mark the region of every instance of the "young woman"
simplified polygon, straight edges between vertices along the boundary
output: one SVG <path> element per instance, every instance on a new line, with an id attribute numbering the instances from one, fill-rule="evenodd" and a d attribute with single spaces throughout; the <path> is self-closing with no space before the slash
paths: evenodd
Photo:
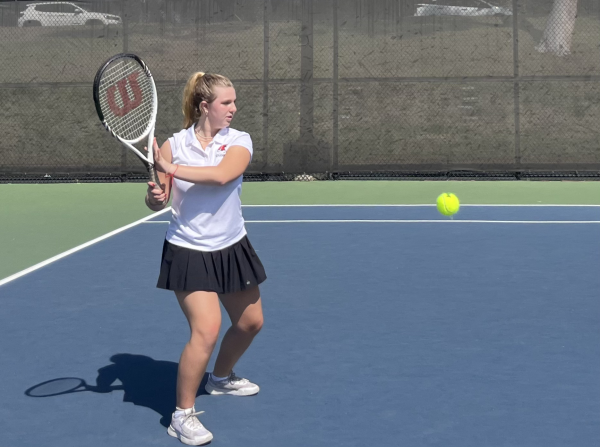
<path id="1" fill-rule="evenodd" d="M 175 134 L 160 147 L 154 142 L 155 165 L 164 191 L 150 181 L 145 201 L 148 207 L 155 211 L 163 209 L 172 196 L 172 216 L 164 244 L 160 272 L 157 287 L 173 290 L 190 326 L 191 336 L 182 353 L 178 370 L 176 405 L 168 433 L 187 445 L 199 445 L 209 442 L 213 436 L 199 421 L 194 407 L 197 391 L 218 338 L 221 321 L 219 298 L 233 323 L 224 336 L 214 367 L 205 388 L 209 394 L 253 395 L 259 392 L 259 386 L 235 375 L 233 367 L 262 327 L 263 319 L 259 286 L 266 278 L 264 268 L 247 237 L 241 210 L 240 197 L 243 173 L 251 161 L 253 150 L 250 135 L 229 127 L 236 112 L 236 93 L 230 80 L 220 75 L 197 72 L 191 76 L 185 88 L 183 101 L 184 129 Z"/>

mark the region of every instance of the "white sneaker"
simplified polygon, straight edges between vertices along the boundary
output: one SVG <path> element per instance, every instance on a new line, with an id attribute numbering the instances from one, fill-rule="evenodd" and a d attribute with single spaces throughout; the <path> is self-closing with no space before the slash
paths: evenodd
<path id="1" fill-rule="evenodd" d="M 201 445 L 210 442 L 213 438 L 212 433 L 205 428 L 196 416 L 204 412 L 203 411 L 195 412 L 195 408 L 193 407 L 190 409 L 184 410 L 177 418 L 174 412 L 173 414 L 171 423 L 167 431 L 170 436 L 178 438 L 183 443 L 189 445 Z"/>
<path id="2" fill-rule="evenodd" d="M 213 380 L 212 373 L 209 377 L 205 388 L 208 393 L 214 395 L 220 395 L 224 394 L 240 396 L 248 396 L 257 394 L 259 391 L 259 386 L 249 381 L 248 379 L 237 377 L 233 370 L 226 380 L 218 381 Z"/>

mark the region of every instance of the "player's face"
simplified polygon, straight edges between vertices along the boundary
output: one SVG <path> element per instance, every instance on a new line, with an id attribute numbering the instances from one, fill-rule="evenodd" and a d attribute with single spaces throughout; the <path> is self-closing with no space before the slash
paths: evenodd
<path id="1" fill-rule="evenodd" d="M 212 125 L 218 128 L 223 128 L 229 126 L 237 109 L 235 104 L 236 98 L 235 88 L 231 87 L 215 87 L 216 98 L 209 106 L 209 119 Z"/>

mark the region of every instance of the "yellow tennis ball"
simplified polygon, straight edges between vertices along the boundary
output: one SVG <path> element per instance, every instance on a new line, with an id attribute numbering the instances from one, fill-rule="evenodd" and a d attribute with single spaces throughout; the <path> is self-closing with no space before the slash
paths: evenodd
<path id="1" fill-rule="evenodd" d="M 460 205 L 459 198 L 458 200 L 457 196 L 451 193 L 444 193 L 437 197 L 437 209 L 442 215 L 449 216 L 453 215 L 459 211 Z"/>

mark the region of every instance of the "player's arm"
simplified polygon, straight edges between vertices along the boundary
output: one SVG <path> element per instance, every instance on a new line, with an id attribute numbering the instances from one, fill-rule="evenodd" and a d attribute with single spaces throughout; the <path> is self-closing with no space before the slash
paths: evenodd
<path id="1" fill-rule="evenodd" d="M 159 211 L 165 208 L 170 198 L 171 182 L 171 178 L 166 176 L 166 174 L 157 170 L 158 179 L 163 189 L 163 191 L 151 182 L 148 182 L 148 190 L 145 199 L 146 205 L 153 211 Z M 172 154 L 169 140 L 166 140 L 160 149 L 161 158 L 170 164 L 172 160 Z"/>
<path id="2" fill-rule="evenodd" d="M 248 166 L 251 160 L 251 156 L 249 150 L 242 146 L 235 145 L 228 148 L 227 152 L 223 159 L 217 166 L 203 167 L 196 167 L 179 165 L 175 165 L 163 159 L 157 159 L 155 154 L 155 163 L 158 171 L 168 173 L 178 179 L 193 183 L 197 183 L 217 185 L 223 185 L 232 181 L 242 175 Z M 162 155 L 162 149 L 159 154 Z"/>

